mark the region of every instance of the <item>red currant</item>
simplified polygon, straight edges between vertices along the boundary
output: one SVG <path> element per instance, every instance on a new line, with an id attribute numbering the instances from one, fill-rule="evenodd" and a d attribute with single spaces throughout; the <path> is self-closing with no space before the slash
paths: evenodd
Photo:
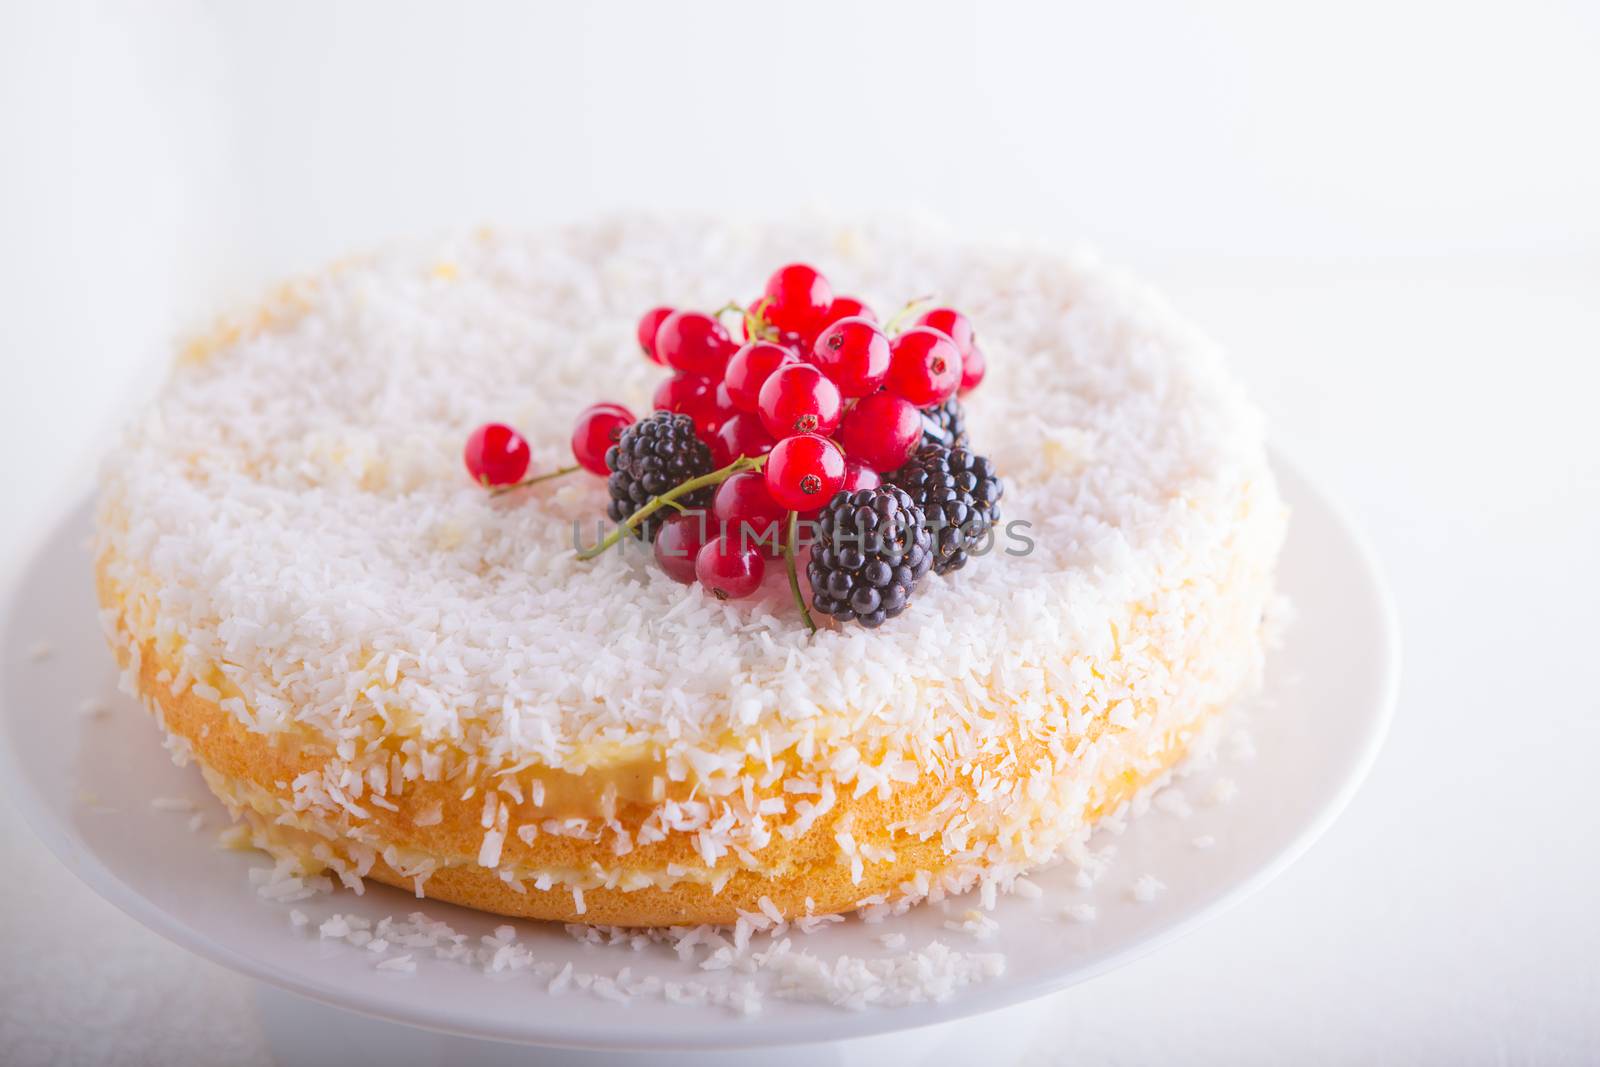
<path id="1" fill-rule="evenodd" d="M 779 441 L 770 455 L 764 471 L 768 490 L 775 501 L 786 509 L 798 512 L 810 512 L 819 509 L 828 503 L 839 489 L 845 474 L 845 459 L 835 443 L 816 434 L 805 433 L 791 436 Z"/>
<path id="2" fill-rule="evenodd" d="M 655 336 L 655 354 L 658 361 L 680 371 L 719 378 L 736 347 L 723 326 L 713 317 L 699 312 L 679 310 L 671 313 L 661 323 Z"/>
<path id="3" fill-rule="evenodd" d="M 653 362 L 660 364 L 664 362 L 657 354 L 655 339 L 660 325 L 675 309 L 667 307 L 657 307 L 648 311 L 640 318 L 636 330 L 637 339 L 644 354 Z"/>
<path id="4" fill-rule="evenodd" d="M 758 415 L 747 413 L 739 413 L 731 416 L 721 425 L 714 439 L 709 442 L 715 464 L 719 467 L 725 466 L 742 456 L 753 457 L 768 454 L 776 442 L 765 429 Z"/>
<path id="5" fill-rule="evenodd" d="M 476 428 L 469 437 L 464 450 L 464 460 L 473 480 L 486 487 L 509 485 L 519 482 L 526 474 L 530 461 L 530 450 L 528 444 L 516 430 L 504 424 L 490 423 Z"/>
<path id="6" fill-rule="evenodd" d="M 808 337 L 821 325 L 833 300 L 832 289 L 826 278 L 813 268 L 804 264 L 790 264 L 779 269 L 768 280 L 764 295 L 770 299 L 764 314 L 765 320 L 781 331 L 789 331 Z"/>
<path id="7" fill-rule="evenodd" d="M 892 392 L 903 397 L 917 407 L 926 407 L 942 403 L 955 393 L 962 379 L 961 354 L 953 340 L 945 334 L 927 327 L 916 327 L 899 334 L 891 343 L 892 360 L 885 386 Z"/>
<path id="8" fill-rule="evenodd" d="M 881 480 L 877 472 L 865 464 L 854 459 L 846 458 L 845 474 L 839 491 L 853 493 L 859 490 L 875 488 L 881 486 Z"/>
<path id="9" fill-rule="evenodd" d="M 758 316 L 758 309 L 761 305 L 761 300 L 750 302 L 745 309 L 746 314 L 741 317 L 738 325 L 739 337 L 743 342 L 748 343 L 762 339 L 761 337 L 753 334 L 750 325 L 750 318 Z"/>
<path id="10" fill-rule="evenodd" d="M 830 434 L 839 424 L 843 401 L 839 388 L 816 367 L 804 362 L 783 367 L 768 378 L 759 392 L 759 414 L 768 432 L 779 439 L 795 433 Z"/>
<path id="11" fill-rule="evenodd" d="M 846 318 L 862 318 L 876 325 L 880 321 L 871 308 L 858 299 L 846 296 L 835 297 L 822 321 L 823 328 Z"/>
<path id="12" fill-rule="evenodd" d="M 774 501 L 766 486 L 764 474 L 754 471 L 745 471 L 732 476 L 718 486 L 712 504 L 712 511 L 719 534 L 732 539 L 734 544 L 756 547 L 773 556 L 780 546 L 780 536 L 786 510 Z"/>
<path id="13" fill-rule="evenodd" d="M 913 325 L 927 327 L 943 333 L 953 341 L 964 358 L 974 342 L 974 331 L 969 319 L 962 313 L 953 309 L 940 307 L 932 309 L 919 316 Z"/>
<path id="14" fill-rule="evenodd" d="M 713 379 L 697 375 L 679 373 L 663 380 L 654 391 L 652 402 L 654 410 L 688 413 L 691 407 L 708 403 L 707 396 L 713 397 L 710 403 L 714 403 L 714 392 L 716 385 Z"/>
<path id="15" fill-rule="evenodd" d="M 864 397 L 876 392 L 882 385 L 890 369 L 891 355 L 889 339 L 872 323 L 862 318 L 846 318 L 830 326 L 821 333 L 811 350 L 809 360 L 836 384 L 844 397 Z"/>
<path id="16" fill-rule="evenodd" d="M 891 393 L 883 392 L 861 399 L 845 417 L 841 425 L 839 439 L 848 456 L 877 471 L 892 471 L 902 466 L 915 450 L 921 439 L 923 428 L 922 418 L 916 408 L 907 400 Z"/>
<path id="17" fill-rule="evenodd" d="M 695 420 L 697 435 L 709 443 L 720 427 L 735 412 L 720 382 L 696 375 L 677 374 L 659 384 L 653 396 L 654 409 L 686 414 Z"/>
<path id="18" fill-rule="evenodd" d="M 962 378 L 960 388 L 960 393 L 966 393 L 978 387 L 986 375 L 986 358 L 982 350 L 975 343 L 969 351 L 963 354 L 962 369 Z"/>
<path id="19" fill-rule="evenodd" d="M 737 413 L 724 384 L 719 383 L 711 393 L 709 401 L 692 405 L 689 413 L 695 419 L 698 437 L 709 443 L 714 440 L 722 425 Z"/>
<path id="20" fill-rule="evenodd" d="M 751 303 L 747 309 L 750 316 L 757 317 L 762 324 L 761 337 L 752 337 L 747 320 L 740 319 L 740 336 L 746 341 L 765 339 L 781 345 L 794 351 L 796 355 L 802 355 L 807 348 L 806 339 L 800 333 L 776 328 L 766 318 L 762 299 Z"/>
<path id="21" fill-rule="evenodd" d="M 782 366 L 795 361 L 794 353 L 788 348 L 775 342 L 749 342 L 739 349 L 729 362 L 724 374 L 724 383 L 734 406 L 741 411 L 755 413 L 758 409 L 760 388 L 771 374 Z"/>
<path id="22" fill-rule="evenodd" d="M 981 382 L 986 371 L 986 359 L 976 344 L 975 333 L 970 321 L 964 314 L 949 308 L 935 308 L 917 318 L 916 325 L 929 327 L 945 334 L 954 341 L 962 357 L 962 372 L 959 391 L 965 393 L 975 389 Z"/>
<path id="23" fill-rule="evenodd" d="M 695 560 L 695 575 L 703 586 L 720 600 L 737 599 L 749 596 L 758 589 L 764 576 L 765 562 L 760 552 L 752 546 L 741 546 L 733 539 L 720 537 L 709 541 L 700 548 Z"/>
<path id="24" fill-rule="evenodd" d="M 618 439 L 622 429 L 636 421 L 632 413 L 620 405 L 600 402 L 580 412 L 571 437 L 571 445 L 575 459 L 585 469 L 603 477 L 610 473 L 605 461 L 606 452 Z"/>
<path id="25" fill-rule="evenodd" d="M 683 584 L 692 584 L 696 579 L 696 557 L 708 538 L 710 521 L 703 511 L 690 511 L 674 515 L 665 521 L 657 532 L 653 546 L 655 558 L 663 571 L 672 579 Z"/>

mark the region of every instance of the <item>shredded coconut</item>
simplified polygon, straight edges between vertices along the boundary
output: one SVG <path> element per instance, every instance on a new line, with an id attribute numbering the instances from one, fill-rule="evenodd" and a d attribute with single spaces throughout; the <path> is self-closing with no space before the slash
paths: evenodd
<path id="1" fill-rule="evenodd" d="M 1155 795 L 1151 804 L 1158 809 L 1180 819 L 1188 819 L 1193 813 L 1193 808 L 1184 794 L 1177 789 L 1169 787 Z"/>
<path id="2" fill-rule="evenodd" d="M 1130 894 L 1133 899 L 1140 903 L 1148 903 L 1154 900 L 1166 888 L 1165 884 L 1149 874 L 1140 876 L 1131 887 Z"/>
<path id="3" fill-rule="evenodd" d="M 570 959 L 560 964 L 541 958 L 507 923 L 475 943 L 446 924 L 415 911 L 404 918 L 386 917 L 375 923 L 354 915 L 333 913 L 317 927 L 321 940 L 339 940 L 379 957 L 378 970 L 415 972 L 419 956 L 458 963 L 489 973 L 529 972 L 553 996 L 576 990 L 619 1003 L 637 996 L 656 996 L 674 1003 L 717 1006 L 739 1014 L 759 1013 L 765 998 L 820 1002 L 851 1010 L 943 1000 L 965 987 L 1003 975 L 1006 963 L 1000 954 L 958 952 L 936 940 L 909 950 L 903 933 L 878 938 L 894 954 L 867 959 L 843 954 L 824 955 L 795 946 L 784 923 L 771 923 L 759 934 L 744 933 L 742 945 L 729 937 L 730 929 L 707 926 L 645 929 L 568 925 L 568 932 L 582 942 L 640 952 L 653 947 L 687 963 L 698 960 L 703 979 L 680 981 L 635 974 L 631 965 L 609 973 L 579 970 Z M 300 927 L 310 922 L 302 913 L 291 912 L 291 922 Z"/>
<path id="4" fill-rule="evenodd" d="M 1084 924 L 1095 922 L 1097 916 L 1097 909 L 1095 905 L 1083 902 L 1069 904 L 1062 912 L 1063 916 L 1077 923 Z"/>
<path id="5" fill-rule="evenodd" d="M 958 921 L 946 921 L 943 925 L 946 929 L 968 933 L 979 938 L 990 938 L 998 928 L 996 921 L 982 911 L 975 909 L 968 909 Z"/>
<path id="6" fill-rule="evenodd" d="M 553 959 L 538 939 L 522 940 L 517 925 L 503 922 L 476 940 L 421 912 L 373 920 L 336 912 L 316 922 L 296 907 L 288 912 L 293 928 L 316 927 L 320 939 L 341 941 L 378 960 L 379 970 L 412 973 L 427 959 L 460 965 L 493 975 L 528 974 L 551 994 L 578 993 L 622 1004 L 637 997 L 655 997 L 678 1005 L 712 1007 L 738 1014 L 756 1013 L 772 998 L 825 1003 L 847 1011 L 937 1000 L 1004 973 L 1005 959 L 1001 954 L 959 952 L 934 939 L 916 946 L 902 929 L 871 935 L 887 955 L 865 958 L 801 945 L 806 936 L 853 920 L 840 915 L 803 915 L 788 921 L 768 898 L 732 926 L 641 928 L 569 923 L 562 927 L 571 940 L 599 950 L 593 958 L 601 969 L 584 971 L 574 961 Z M 250 881 L 269 899 L 300 899 L 333 888 L 328 878 L 305 879 L 286 860 L 250 869 Z M 981 907 L 967 907 L 943 925 L 949 930 L 978 938 L 992 937 L 999 924 Z M 1061 919 L 1079 924 L 1095 923 L 1099 910 L 1091 900 L 1077 900 L 1056 906 Z M 1111 864 L 1114 848 L 1084 846 L 1074 859 L 1101 876 Z M 1130 898 L 1148 903 L 1167 887 L 1148 873 L 1133 881 Z M 1032 879 L 1016 877 L 1003 887 L 1026 900 L 1046 900 L 1046 891 Z M 659 966 L 663 961 L 692 969 L 695 979 L 654 974 L 628 960 Z M 1159 793 L 1166 782 L 1157 782 L 1126 803 L 1135 808 Z M 887 915 L 901 909 L 880 900 L 867 903 Z M 986 893 L 971 896 L 983 905 Z"/>
<path id="7" fill-rule="evenodd" d="M 772 843 L 823 833 L 859 891 L 865 921 L 883 921 L 914 901 L 977 890 L 983 909 L 1017 876 L 1084 844 L 1094 776 L 1156 769 L 1158 747 L 1253 685 L 1262 664 L 1261 615 L 1285 521 L 1262 446 L 1261 419 L 1226 373 L 1218 352 L 1148 292 L 1081 255 L 960 244 L 903 227 L 800 224 L 761 230 L 638 220 L 563 229 L 528 239 L 470 236 L 365 258 L 292 288 L 251 325 L 195 347 L 106 464 L 95 549 L 121 605 L 111 613 L 133 674 L 143 641 L 174 649 L 162 686 L 212 702 L 256 732 L 305 729 L 328 738 L 338 756 L 279 788 L 297 818 L 336 830 L 315 857 L 358 893 L 384 843 L 338 832 L 392 809 L 408 783 L 446 781 L 484 830 L 476 860 L 514 890 L 563 888 L 583 914 L 586 890 L 621 885 L 627 864 L 575 872 L 516 869 L 515 854 L 544 834 L 603 844 L 614 856 L 679 833 L 697 860 L 647 874 L 640 886 L 696 876 L 716 891 Z M 670 581 L 634 550 L 577 561 L 571 528 L 605 514 L 604 480 L 575 477 L 495 499 L 461 476 L 460 442 L 491 410 L 519 422 L 541 470 L 565 461 L 570 414 L 606 395 L 643 411 L 661 372 L 639 358 L 631 334 L 639 310 L 667 299 L 713 307 L 796 255 L 812 258 L 886 309 L 913 292 L 945 293 L 982 326 L 991 373 L 968 407 L 969 430 L 1006 478 L 1006 513 L 1026 534 L 947 578 L 930 576 L 904 613 L 878 629 L 829 625 L 807 636 L 777 567 L 756 597 L 727 604 Z M 642 750 L 660 764 L 653 809 L 639 828 L 616 822 L 614 794 L 592 818 L 521 817 L 546 799 L 535 768 L 582 774 Z M 934 809 L 885 827 L 845 826 L 841 808 L 935 773 L 954 787 Z M 866 884 L 903 839 L 938 840 L 950 864 L 882 892 Z M 931 967 L 975 975 L 988 966 L 945 951 Z M 270 881 L 273 893 L 317 892 L 298 872 Z M 189 759 L 195 746 L 171 734 L 173 757 Z M 433 826 L 445 813 L 430 808 L 412 822 Z"/>
<path id="8" fill-rule="evenodd" d="M 763 752 L 805 751 L 817 791 L 797 801 L 780 835 L 801 836 L 836 800 L 912 778 L 949 739 L 922 695 L 934 691 L 957 708 L 983 706 L 996 691 L 1017 697 L 1013 715 L 953 718 L 974 755 L 1020 730 L 1050 744 L 1057 773 L 1069 763 L 1072 730 L 1056 731 L 1062 703 L 1130 731 L 1156 728 L 1137 692 L 1167 685 L 1157 650 L 1211 613 L 1215 574 L 1236 552 L 1269 564 L 1281 532 L 1256 414 L 1226 375 L 1215 351 L 1152 296 L 1090 261 L 1037 250 L 962 246 L 912 230 L 799 225 L 762 231 L 633 220 L 546 233 L 536 240 L 472 237 L 371 257 L 296 288 L 263 326 L 188 360 L 107 466 L 98 546 L 123 597 L 150 605 L 150 630 L 184 635 L 183 668 L 170 685 L 219 702 L 260 730 L 302 723 L 346 743 L 359 779 L 379 754 L 384 708 L 408 707 L 423 747 L 437 753 L 469 735 L 485 769 L 531 761 L 580 773 L 610 735 L 659 748 L 664 764 L 686 766 L 709 798 L 729 797 L 742 787 L 745 758 L 716 739 L 760 737 Z M 950 579 L 930 578 L 905 613 L 877 630 L 832 626 L 809 638 L 797 624 L 778 567 L 762 594 L 734 604 L 695 595 L 622 551 L 585 563 L 572 558 L 570 525 L 605 513 L 604 481 L 578 478 L 496 501 L 460 476 L 459 443 L 488 410 L 521 413 L 537 467 L 552 467 L 566 451 L 569 414 L 595 401 L 595 381 L 640 410 L 660 376 L 630 342 L 638 310 L 667 298 L 715 305 L 800 253 L 890 305 L 910 292 L 948 292 L 983 327 L 991 374 L 967 411 L 971 431 L 1007 479 L 1006 514 L 1031 524 L 1031 551 L 989 554 Z M 1221 630 L 1202 670 L 1184 682 L 1198 695 L 1230 696 L 1255 672 L 1260 650 Z M 707 863 L 769 830 L 741 806 L 726 826 L 709 819 L 696 838 Z M 295 790 L 360 817 L 359 794 L 302 781 Z M 1147 632 L 1118 646 L 1111 624 L 1136 602 L 1148 604 Z M 1049 822 L 1028 818 L 1015 860 L 1050 851 L 1030 840 Z M 881 854 L 839 842 L 855 878 Z M 1010 804 L 1005 781 L 989 778 L 973 804 Z M 823 731 L 822 707 L 851 709 L 850 729 Z M 1094 669 L 1120 657 L 1120 692 L 1097 681 Z M 425 774 L 422 754 L 403 773 Z"/>

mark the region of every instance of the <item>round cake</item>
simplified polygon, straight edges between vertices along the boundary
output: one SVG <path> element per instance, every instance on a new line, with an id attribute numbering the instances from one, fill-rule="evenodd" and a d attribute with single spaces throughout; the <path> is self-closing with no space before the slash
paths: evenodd
<path id="1" fill-rule="evenodd" d="M 330 870 L 357 890 L 368 879 L 512 917 L 649 926 L 827 914 L 1005 887 L 1025 871 L 1079 854 L 1094 823 L 1165 777 L 1260 678 L 1263 616 L 1287 519 L 1264 453 L 1261 422 L 1211 345 L 1143 288 L 1081 256 L 1034 246 L 978 246 L 918 227 L 811 223 L 758 227 L 631 219 L 523 235 L 479 233 L 348 261 L 283 289 L 184 348 L 166 387 L 105 463 L 95 559 L 105 625 L 129 686 L 259 846 L 303 873 Z M 633 333 L 641 310 L 663 303 L 717 308 L 792 260 L 806 260 L 881 309 L 929 292 L 965 312 L 981 333 L 988 378 L 965 402 L 965 432 L 1005 480 L 1003 529 L 958 572 L 925 575 L 902 612 L 873 628 L 821 617 L 809 633 L 780 565 L 744 600 L 671 580 L 631 538 L 590 560 L 574 549 L 605 531 L 608 483 L 583 471 L 496 496 L 462 470 L 462 441 L 491 418 L 520 428 L 537 474 L 570 465 L 573 417 L 599 399 L 647 412 L 664 370 L 641 357 Z"/>

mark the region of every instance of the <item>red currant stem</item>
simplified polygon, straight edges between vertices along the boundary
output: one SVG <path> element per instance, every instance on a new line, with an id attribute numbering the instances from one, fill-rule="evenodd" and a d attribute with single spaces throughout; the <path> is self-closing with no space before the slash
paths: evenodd
<path id="1" fill-rule="evenodd" d="M 748 341 L 776 341 L 778 334 L 766 321 L 766 308 L 774 299 L 764 295 L 753 307 L 740 307 L 734 303 L 717 310 L 717 318 L 722 317 L 723 312 L 738 312 L 744 316 L 744 335 Z"/>
<path id="2" fill-rule="evenodd" d="M 712 317 L 720 322 L 723 315 L 730 313 L 737 313 L 745 317 L 748 321 L 748 313 L 744 307 L 736 301 L 730 301 L 712 313 Z"/>
<path id="3" fill-rule="evenodd" d="M 496 497 L 542 482 L 565 476 L 581 469 L 579 465 L 574 464 L 548 473 L 529 478 L 517 483 L 496 487 L 491 490 L 491 496 Z"/>
<path id="4" fill-rule="evenodd" d="M 791 511 L 788 516 L 788 521 L 784 552 L 789 586 L 800 611 L 802 619 L 809 633 L 815 634 L 816 627 L 802 594 L 798 578 L 795 547 L 798 537 L 798 513 Z"/>
<path id="5" fill-rule="evenodd" d="M 769 296 L 763 296 L 753 309 L 745 311 L 746 332 L 749 338 L 775 341 L 777 337 L 777 331 L 769 326 L 766 317 L 766 311 L 773 302 L 773 298 Z"/>
<path id="6" fill-rule="evenodd" d="M 686 480 L 665 493 L 652 498 L 630 515 L 609 534 L 595 545 L 576 554 L 580 561 L 594 558 L 619 542 L 624 533 L 631 533 L 648 517 L 665 506 L 679 507 L 677 499 L 702 488 L 718 485 L 734 475 L 746 471 L 762 470 L 767 460 L 766 454 L 757 457 L 742 456 L 725 467 L 706 475 Z"/>
<path id="7" fill-rule="evenodd" d="M 883 332 L 888 335 L 898 334 L 902 322 L 919 306 L 931 302 L 936 299 L 933 293 L 913 298 L 900 308 L 887 322 L 883 328 Z"/>

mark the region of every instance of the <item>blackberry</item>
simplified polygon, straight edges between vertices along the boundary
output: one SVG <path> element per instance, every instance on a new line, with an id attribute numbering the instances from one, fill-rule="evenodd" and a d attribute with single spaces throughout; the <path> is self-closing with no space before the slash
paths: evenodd
<path id="1" fill-rule="evenodd" d="M 624 428 L 617 442 L 605 453 L 605 463 L 610 472 L 607 483 L 611 498 L 607 513 L 613 521 L 620 523 L 654 497 L 663 494 L 689 479 L 711 473 L 715 469 L 709 448 L 698 438 L 693 418 L 686 414 L 658 411 Z M 708 487 L 678 499 L 685 508 L 702 508 L 709 506 L 714 490 Z M 636 533 L 647 540 L 653 539 L 656 529 L 667 516 L 660 511 L 640 524 Z"/>
<path id="2" fill-rule="evenodd" d="M 932 563 L 932 541 L 921 511 L 904 491 L 891 485 L 849 492 L 838 492 L 816 517 L 817 535 L 806 571 L 812 587 L 812 608 L 841 621 L 856 620 L 870 629 L 901 613 Z"/>
<path id="3" fill-rule="evenodd" d="M 968 444 L 964 410 L 959 400 L 953 397 L 941 404 L 920 411 L 923 424 L 922 444 L 941 445 L 947 448 L 965 448 Z"/>
<path id="4" fill-rule="evenodd" d="M 924 513 L 932 532 L 935 549 L 934 572 L 943 575 L 965 566 L 970 553 L 988 538 L 1001 517 L 998 505 L 1004 487 L 988 460 L 965 449 L 923 444 L 906 464 L 889 475 L 886 480 L 904 490 Z"/>

